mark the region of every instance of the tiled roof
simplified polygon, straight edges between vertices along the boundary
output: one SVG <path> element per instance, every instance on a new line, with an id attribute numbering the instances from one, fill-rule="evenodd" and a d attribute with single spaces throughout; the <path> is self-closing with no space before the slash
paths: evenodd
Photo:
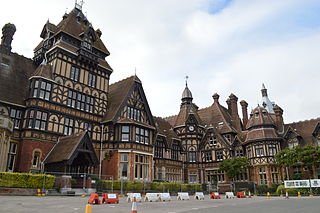
<path id="1" fill-rule="evenodd" d="M 24 101 L 26 98 L 29 82 L 28 84 L 28 80 L 33 72 L 34 74 L 36 68 L 31 59 L 26 58 L 23 56 L 13 53 L 5 54 L 0 52 L 0 101 L 4 101 L 12 103 L 21 105 L 25 105 Z"/>
<path id="2" fill-rule="evenodd" d="M 108 107 L 106 117 L 101 121 L 106 122 L 110 121 L 114 119 L 116 114 L 119 110 L 121 106 L 128 94 L 130 90 L 133 86 L 135 82 L 139 82 L 141 83 L 140 79 L 136 76 L 132 76 L 127 78 L 113 84 L 109 87 Z"/>
<path id="3" fill-rule="evenodd" d="M 249 130 L 246 136 L 245 142 L 247 142 L 255 140 L 272 139 L 279 139 L 280 141 L 280 137 L 277 134 L 274 128 L 260 128 L 256 129 Z"/>
<path id="4" fill-rule="evenodd" d="M 314 139 L 314 136 L 312 135 L 316 127 L 320 122 L 320 118 L 315 118 L 317 119 L 314 119 L 302 121 L 286 124 L 285 125 L 285 129 L 289 129 L 289 125 L 293 130 L 297 132 L 297 134 L 301 136 L 303 139 L 305 144 L 312 144 Z"/>
<path id="5" fill-rule="evenodd" d="M 42 63 L 43 64 L 40 64 L 33 74 L 32 77 L 38 76 L 43 77 L 48 79 L 53 80 L 52 66 L 50 64 L 46 64 Z"/>
<path id="6" fill-rule="evenodd" d="M 169 146 L 171 146 L 172 142 L 172 139 L 178 139 L 179 141 L 179 137 L 177 136 L 169 122 L 162 118 L 158 117 L 154 117 L 155 123 L 156 121 L 156 126 L 158 133 L 164 135 L 166 138 L 168 145 Z"/>
<path id="7" fill-rule="evenodd" d="M 268 112 L 267 110 L 262 107 L 259 106 L 252 110 L 251 114 L 250 112 L 250 117 L 247 124 L 246 129 L 248 129 L 255 126 L 262 125 L 275 125 L 275 124 L 271 116 Z"/>
<path id="8" fill-rule="evenodd" d="M 197 112 L 197 107 L 192 103 L 190 104 L 185 105 L 180 108 L 180 111 L 175 120 L 174 125 L 174 126 L 178 126 L 185 125 L 185 123 L 187 120 L 189 115 L 192 114 L 194 115 L 199 125 L 202 125 L 203 123 L 199 116 Z"/>

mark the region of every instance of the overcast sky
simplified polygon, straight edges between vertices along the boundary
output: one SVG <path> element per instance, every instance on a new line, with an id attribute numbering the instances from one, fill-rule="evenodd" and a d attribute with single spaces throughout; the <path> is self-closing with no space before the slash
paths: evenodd
<path id="1" fill-rule="evenodd" d="M 320 117 L 320 99 L 319 95 L 320 65 L 320 0 L 150 0 L 86 0 L 82 8 L 95 29 L 100 28 L 102 32 L 102 39 L 111 53 L 107 60 L 115 71 L 111 76 L 111 83 L 133 75 L 136 67 L 138 77 L 142 80 L 144 89 L 153 115 L 164 117 L 178 113 L 185 84 L 185 75 L 189 76 L 188 84 L 194 98 L 194 103 L 201 108 L 209 106 L 213 103 L 212 95 L 216 92 L 220 95 L 220 103 L 226 106 L 225 101 L 232 92 L 241 100 L 246 100 L 249 104 L 249 111 L 261 102 L 261 84 L 265 83 L 268 90 L 269 98 L 283 108 L 285 123 Z M 65 11 L 70 11 L 74 6 L 74 0 L 31 0 L 27 1 L 15 0 L 0 0 L 1 5 L 0 22 L 1 27 L 8 22 L 14 23 L 17 29 L 13 42 L 13 51 L 28 57 L 33 57 L 33 49 L 40 41 L 40 33 L 47 20 L 56 25 L 60 22 Z"/>

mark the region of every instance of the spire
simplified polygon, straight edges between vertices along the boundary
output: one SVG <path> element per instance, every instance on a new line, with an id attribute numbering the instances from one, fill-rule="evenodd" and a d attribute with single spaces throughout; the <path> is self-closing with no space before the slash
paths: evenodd
<path id="1" fill-rule="evenodd" d="M 267 90 L 264 84 L 262 84 L 261 95 L 262 93 L 262 105 L 268 112 L 269 113 L 274 113 L 273 106 L 273 104 L 268 97 Z M 259 107 L 259 104 L 258 105 Z"/>
<path id="2" fill-rule="evenodd" d="M 186 78 L 186 86 L 182 94 L 182 103 L 192 103 L 193 98 L 192 95 L 192 94 L 188 87 L 188 83 L 187 81 L 189 77 L 188 76 L 184 77 Z"/>
<path id="3" fill-rule="evenodd" d="M 263 82 L 261 92 L 262 93 L 262 97 L 268 97 L 267 92 L 267 90 Z"/>

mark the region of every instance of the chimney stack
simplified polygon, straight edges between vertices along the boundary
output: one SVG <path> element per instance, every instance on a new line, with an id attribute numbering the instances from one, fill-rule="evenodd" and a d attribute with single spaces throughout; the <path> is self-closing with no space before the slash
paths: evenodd
<path id="1" fill-rule="evenodd" d="M 245 128 L 247 124 L 248 120 L 248 114 L 247 110 L 248 104 L 246 101 L 242 100 L 241 102 L 240 100 L 240 104 L 242 108 L 243 123 L 243 127 Z"/>
<path id="2" fill-rule="evenodd" d="M 279 132 L 283 132 L 284 128 L 283 116 L 283 112 L 282 108 L 277 105 L 275 105 L 273 109 L 275 113 L 276 117 L 276 124 L 278 131 Z"/>
<path id="3" fill-rule="evenodd" d="M 219 101 L 219 97 L 221 97 L 216 93 L 212 96 L 214 100 L 214 103 L 217 103 L 218 105 Z"/>
<path id="4" fill-rule="evenodd" d="M 238 99 L 232 92 L 229 97 L 230 106 L 231 112 L 231 116 L 234 124 L 237 130 L 240 131 L 242 130 L 241 126 L 241 122 L 240 118 L 238 114 L 238 108 L 237 103 Z M 227 102 L 228 104 L 228 101 Z"/>
<path id="5" fill-rule="evenodd" d="M 11 45 L 13 38 L 13 36 L 16 30 L 16 28 L 14 24 L 6 23 L 2 29 L 2 33 L 0 49 L 6 53 L 10 53 L 12 48 Z"/>

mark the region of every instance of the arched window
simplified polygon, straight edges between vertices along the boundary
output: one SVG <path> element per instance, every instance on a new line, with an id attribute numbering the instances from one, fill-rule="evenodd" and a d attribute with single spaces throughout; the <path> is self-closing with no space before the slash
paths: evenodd
<path id="1" fill-rule="evenodd" d="M 41 151 L 37 149 L 33 151 L 32 164 L 32 168 L 40 169 L 41 155 Z"/>

